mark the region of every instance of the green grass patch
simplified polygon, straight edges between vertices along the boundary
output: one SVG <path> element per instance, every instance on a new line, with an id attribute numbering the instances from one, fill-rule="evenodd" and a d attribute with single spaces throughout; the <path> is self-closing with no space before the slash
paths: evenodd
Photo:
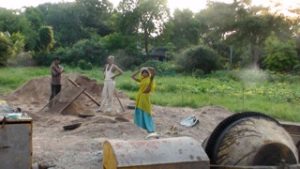
<path id="1" fill-rule="evenodd" d="M 245 78 L 238 79 L 239 72 L 218 72 L 208 76 L 198 78 L 182 75 L 157 77 L 156 80 L 157 87 L 151 98 L 154 104 L 165 106 L 180 107 L 189 107 L 196 108 L 208 105 L 216 105 L 225 107 L 234 112 L 249 111 L 256 111 L 265 113 L 279 119 L 300 122 L 300 115 L 299 111 L 300 105 L 300 80 L 299 76 L 285 75 L 270 75 L 268 79 L 256 81 L 251 75 L 244 75 L 250 77 L 248 82 Z M 45 67 L 25 68 L 18 68 L 0 68 L 0 95 L 8 94 L 30 79 L 42 76 L 49 76 L 49 68 Z M 131 72 L 125 72 L 122 76 L 117 79 L 117 88 L 123 91 L 132 99 L 134 99 L 139 85 L 130 78 Z M 103 77 L 102 68 L 97 68 L 87 71 L 76 68 L 65 67 L 66 73 L 79 73 L 96 80 L 101 84 Z"/>

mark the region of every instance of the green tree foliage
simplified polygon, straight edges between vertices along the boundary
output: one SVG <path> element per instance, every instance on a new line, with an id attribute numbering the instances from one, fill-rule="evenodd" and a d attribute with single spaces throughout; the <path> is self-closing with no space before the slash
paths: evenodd
<path id="1" fill-rule="evenodd" d="M 157 1 L 149 0 L 140 0 L 138 4 L 137 12 L 139 16 L 139 28 L 143 33 L 144 47 L 146 55 L 149 56 L 149 44 L 150 38 L 152 34 L 159 34 L 163 31 L 164 25 L 168 18 L 168 14 L 169 14 L 167 6 L 167 0 L 155 0 Z"/>
<path id="2" fill-rule="evenodd" d="M 205 73 L 209 73 L 211 72 L 222 68 L 222 60 L 220 56 L 219 56 L 217 52 L 210 48 L 205 46 L 195 46 L 197 47 L 192 47 L 183 52 L 183 54 L 179 57 L 177 61 L 179 66 L 181 66 L 181 69 L 187 72 L 203 71 Z"/>
<path id="3" fill-rule="evenodd" d="M 235 29 L 236 31 L 228 37 L 236 46 L 238 45 L 242 45 L 249 46 L 251 61 L 252 63 L 257 64 L 261 57 L 262 53 L 261 51 L 263 50 L 261 47 L 266 39 L 271 33 L 273 31 L 277 33 L 275 34 L 280 34 L 283 30 L 287 35 L 289 31 L 287 27 L 282 23 L 284 23 L 284 19 L 279 17 L 274 16 L 267 14 L 268 15 L 252 16 L 248 16 L 244 18 L 235 24 Z M 285 38 L 289 37 L 281 33 L 281 36 L 285 36 Z M 279 25 L 282 24 L 284 25 Z"/>
<path id="4" fill-rule="evenodd" d="M 11 33 L 16 32 L 20 32 L 24 33 L 28 31 L 29 28 L 30 30 L 30 24 L 26 18 L 24 16 L 20 15 L 20 11 L 17 11 L 0 8 L 0 31 L 5 32 L 9 32 Z"/>
<path id="5" fill-rule="evenodd" d="M 37 8 L 31 7 L 28 8 L 27 7 L 23 15 L 26 17 L 30 24 L 31 29 L 26 32 L 25 40 L 26 38 L 25 50 L 34 50 L 38 48 L 37 44 L 38 44 L 39 35 L 38 32 L 41 26 L 46 24 L 45 23 L 45 22 L 42 16 L 42 15 L 41 11 Z"/>
<path id="6" fill-rule="evenodd" d="M 38 50 L 35 53 L 33 58 L 37 63 L 39 65 L 47 65 L 51 63 L 52 58 L 48 56 L 52 55 L 50 53 L 50 49 L 52 49 L 53 48 L 55 43 L 53 30 L 51 26 L 42 26 L 39 30 L 39 39 L 37 45 Z"/>
<path id="7" fill-rule="evenodd" d="M 153 34 L 157 35 L 161 34 L 164 28 L 165 23 L 166 23 L 169 16 L 169 12 L 167 6 L 167 0 L 155 0 L 157 1 L 149 0 L 122 0 L 118 8 L 121 13 L 120 17 L 125 20 L 120 22 L 120 24 L 125 25 L 124 31 L 131 33 L 131 32 L 136 33 L 142 32 L 143 43 L 145 52 L 148 57 L 149 54 L 149 46 L 151 37 Z"/>
<path id="8" fill-rule="evenodd" d="M 5 32 L 9 32 L 10 34 L 17 33 L 19 32 L 25 36 L 25 44 L 30 44 L 30 38 L 26 38 L 33 32 L 31 23 L 28 20 L 21 12 L 22 11 L 14 10 L 9 10 L 1 8 L 0 9 L 0 31 Z"/>
<path id="9" fill-rule="evenodd" d="M 81 20 L 79 16 L 80 11 L 77 8 L 76 4 L 72 3 L 59 3 L 57 4 L 44 4 L 37 7 L 40 12 L 42 13 L 42 17 L 44 18 L 45 25 L 50 25 L 52 26 L 56 36 L 57 44 L 63 46 L 69 46 L 75 43 L 79 40 L 82 39 L 90 37 L 88 32 L 83 25 Z"/>
<path id="10" fill-rule="evenodd" d="M 127 35 L 135 35 L 138 33 L 139 17 L 138 12 L 137 14 L 138 1 L 140 0 L 122 0 L 119 4 L 117 10 L 118 11 L 117 16 L 118 16 L 116 20 L 116 30 L 121 33 Z"/>
<path id="11" fill-rule="evenodd" d="M 83 70 L 91 70 L 93 68 L 91 62 L 87 62 L 84 60 L 79 60 L 78 63 L 78 67 Z"/>
<path id="12" fill-rule="evenodd" d="M 25 42 L 25 38 L 20 32 L 16 33 L 13 33 L 11 36 L 8 32 L 2 33 L 4 32 L 0 32 L 0 65 L 3 66 L 8 64 L 8 61 L 12 61 L 17 59 L 17 57 L 20 53 L 24 51 Z"/>
<path id="13" fill-rule="evenodd" d="M 89 63 L 102 65 L 107 54 L 114 54 L 126 68 L 132 68 L 151 58 L 148 57 L 151 48 L 162 47 L 167 49 L 167 60 L 174 60 L 177 54 L 193 46 L 201 46 L 217 53 L 219 59 L 225 58 L 222 63 L 226 65 L 233 63 L 234 67 L 252 64 L 262 64 L 264 60 L 272 50 L 266 50 L 266 39 L 270 36 L 272 31 L 283 43 L 290 39 L 297 42 L 296 50 L 300 53 L 299 41 L 300 29 L 299 18 L 289 18 L 283 15 L 274 14 L 270 9 L 252 5 L 250 0 L 235 0 L 231 3 L 225 3 L 209 0 L 206 8 L 196 13 L 189 10 L 176 10 L 171 16 L 167 7 L 167 0 L 122 0 L 115 10 L 109 0 L 76 0 L 71 2 L 49 3 L 42 4 L 36 7 L 30 7 L 23 10 L 11 10 L 0 8 L 0 32 L 8 32 L 11 36 L 6 37 L 11 46 L 7 57 L 13 58 L 21 52 L 27 55 L 34 54 L 38 64 L 48 64 L 55 55 L 62 56 L 65 62 L 78 66 L 78 59 Z M 55 45 L 51 40 L 52 34 L 44 30 L 44 25 L 52 26 L 55 37 Z M 300 9 L 290 9 L 292 13 L 299 14 Z M 200 72 L 205 70 L 200 70 L 202 65 L 195 68 Z M 185 57 L 179 57 L 184 61 Z"/>
<path id="14" fill-rule="evenodd" d="M 162 41 L 173 43 L 177 49 L 182 49 L 190 45 L 195 45 L 199 43 L 200 35 L 201 25 L 197 19 L 195 17 L 193 12 L 187 9 L 183 10 L 178 10 L 178 9 L 174 11 L 174 16 L 170 19 L 166 25 L 166 28 L 163 35 L 165 39 Z"/>
<path id="15" fill-rule="evenodd" d="M 54 43 L 55 43 L 53 30 L 51 26 L 44 26 L 40 28 L 39 33 L 39 45 L 41 50 L 44 51 L 49 51 L 52 47 L 53 49 Z"/>
<path id="16" fill-rule="evenodd" d="M 178 68 L 176 65 L 168 62 L 161 62 L 157 60 L 150 60 L 146 62 L 141 65 L 143 67 L 151 67 L 155 68 L 156 72 L 156 74 L 161 75 L 175 75 Z"/>
<path id="17" fill-rule="evenodd" d="M 8 58 L 11 56 L 12 52 L 12 48 L 13 46 L 10 40 L 8 35 L 2 32 L 0 32 L 0 66 L 5 66 L 7 63 Z"/>
<path id="18" fill-rule="evenodd" d="M 107 0 L 76 0 L 76 10 L 83 25 L 84 26 L 94 31 L 98 34 L 103 36 L 109 34 L 111 31 L 110 27 L 108 27 L 108 22 L 111 16 L 113 5 Z"/>
<path id="19" fill-rule="evenodd" d="M 15 57 L 20 53 L 24 51 L 25 43 L 25 36 L 19 32 L 15 33 L 13 33 L 10 38 L 11 40 L 11 42 L 13 46 L 12 50 L 13 52 L 12 57 Z"/>
<path id="20" fill-rule="evenodd" d="M 27 7 L 24 13 L 24 15 L 30 23 L 31 24 L 31 28 L 35 30 L 38 30 L 45 22 L 44 18 L 43 17 L 42 13 L 39 9 L 39 8 L 32 7 L 28 7 L 28 9 Z"/>
<path id="21" fill-rule="evenodd" d="M 265 39 L 270 35 L 272 31 L 277 35 L 284 38 L 289 38 L 292 36 L 292 32 L 290 31 L 291 23 L 288 19 L 282 16 L 275 15 L 270 13 L 269 9 L 261 7 L 253 6 L 251 5 L 250 1 L 237 0 L 230 4 L 210 1 L 207 8 L 199 12 L 196 17 L 202 25 L 201 28 L 201 36 L 203 43 L 213 48 L 222 56 L 229 58 L 230 52 L 230 48 L 234 49 L 235 56 L 240 57 L 239 59 L 235 58 L 236 63 L 240 63 L 241 59 L 248 58 L 248 64 L 258 64 L 259 61 L 262 55 L 263 47 Z"/>
<path id="22" fill-rule="evenodd" d="M 207 45 L 210 45 L 218 41 L 226 39 L 225 38 L 225 34 L 232 31 L 232 27 L 233 25 L 236 21 L 235 19 L 237 15 L 235 8 L 237 8 L 232 4 L 230 4 L 218 2 L 209 2 L 208 7 L 205 9 L 196 14 L 196 17 L 201 24 L 201 29 L 202 37 Z"/>
<path id="23" fill-rule="evenodd" d="M 269 70 L 283 72 L 288 72 L 292 71 L 294 67 L 298 64 L 299 64 L 299 60 L 297 56 L 297 53 L 295 43 L 294 43 L 290 41 L 286 42 L 287 41 L 280 41 L 279 38 L 272 34 L 273 35 L 269 36 L 265 42 L 265 51 L 267 55 L 265 56 L 264 60 L 264 64 Z"/>
<path id="24" fill-rule="evenodd" d="M 57 56 L 61 58 L 62 62 L 67 63 L 71 65 L 76 66 L 79 64 L 79 60 L 83 60 L 86 63 L 93 63 L 93 65 L 102 65 L 105 63 L 108 53 L 106 49 L 104 48 L 104 44 L 97 38 L 94 38 L 90 39 L 85 39 L 81 40 L 76 43 L 71 47 L 62 48 L 58 48 L 51 56 L 52 57 Z"/>
<path id="25" fill-rule="evenodd" d="M 114 54 L 112 55 L 116 56 L 116 62 L 124 69 L 133 69 L 145 62 L 146 58 L 145 57 L 139 50 L 132 49 L 122 50 L 124 49 L 120 49 L 112 53 Z M 133 52 L 135 53 L 132 53 Z"/>
<path id="26" fill-rule="evenodd" d="M 97 39 L 93 39 L 89 40 L 85 39 L 87 40 L 81 40 L 74 44 L 70 52 L 70 58 L 71 56 L 73 61 L 77 61 L 81 59 L 87 61 L 85 62 L 90 62 L 96 65 L 102 65 L 104 64 L 106 60 L 105 58 L 106 58 L 108 54 L 102 42 Z"/>

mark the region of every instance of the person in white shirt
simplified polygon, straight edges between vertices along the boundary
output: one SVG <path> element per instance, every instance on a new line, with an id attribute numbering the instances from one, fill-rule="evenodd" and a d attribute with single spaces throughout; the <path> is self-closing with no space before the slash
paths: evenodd
<path id="1" fill-rule="evenodd" d="M 107 59 L 107 63 L 104 67 L 104 85 L 102 90 L 101 99 L 101 104 L 97 112 L 110 112 L 112 111 L 113 103 L 113 99 L 115 88 L 115 78 L 123 73 L 122 69 L 121 69 L 115 64 L 114 63 L 114 56 L 110 55 Z"/>

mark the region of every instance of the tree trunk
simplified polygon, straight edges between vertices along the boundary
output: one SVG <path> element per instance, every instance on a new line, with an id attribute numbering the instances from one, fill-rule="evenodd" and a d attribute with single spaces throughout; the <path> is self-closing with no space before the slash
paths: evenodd
<path id="1" fill-rule="evenodd" d="M 149 43 L 149 37 L 148 32 L 145 28 L 144 35 L 144 46 L 147 59 L 148 57 L 149 59 L 149 51 L 148 47 Z"/>
<path id="2" fill-rule="evenodd" d="M 260 56 L 258 55 L 260 55 L 259 48 L 258 46 L 254 44 L 250 44 L 250 49 L 251 53 L 252 61 L 251 65 L 254 66 L 258 66 L 259 64 L 259 60 Z"/>

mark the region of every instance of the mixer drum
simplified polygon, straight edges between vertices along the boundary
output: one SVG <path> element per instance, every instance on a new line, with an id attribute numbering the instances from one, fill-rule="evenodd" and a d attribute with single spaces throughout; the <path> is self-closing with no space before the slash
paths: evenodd
<path id="1" fill-rule="evenodd" d="M 279 122 L 272 118 L 261 113 L 251 112 L 245 112 L 232 115 L 220 123 L 210 136 L 205 145 L 205 150 L 209 157 L 211 164 L 221 165 L 244 166 L 272 166 L 277 165 L 284 161 L 285 163 L 292 164 L 296 164 L 298 161 L 298 155 L 297 150 L 291 137 L 279 123 Z"/>

